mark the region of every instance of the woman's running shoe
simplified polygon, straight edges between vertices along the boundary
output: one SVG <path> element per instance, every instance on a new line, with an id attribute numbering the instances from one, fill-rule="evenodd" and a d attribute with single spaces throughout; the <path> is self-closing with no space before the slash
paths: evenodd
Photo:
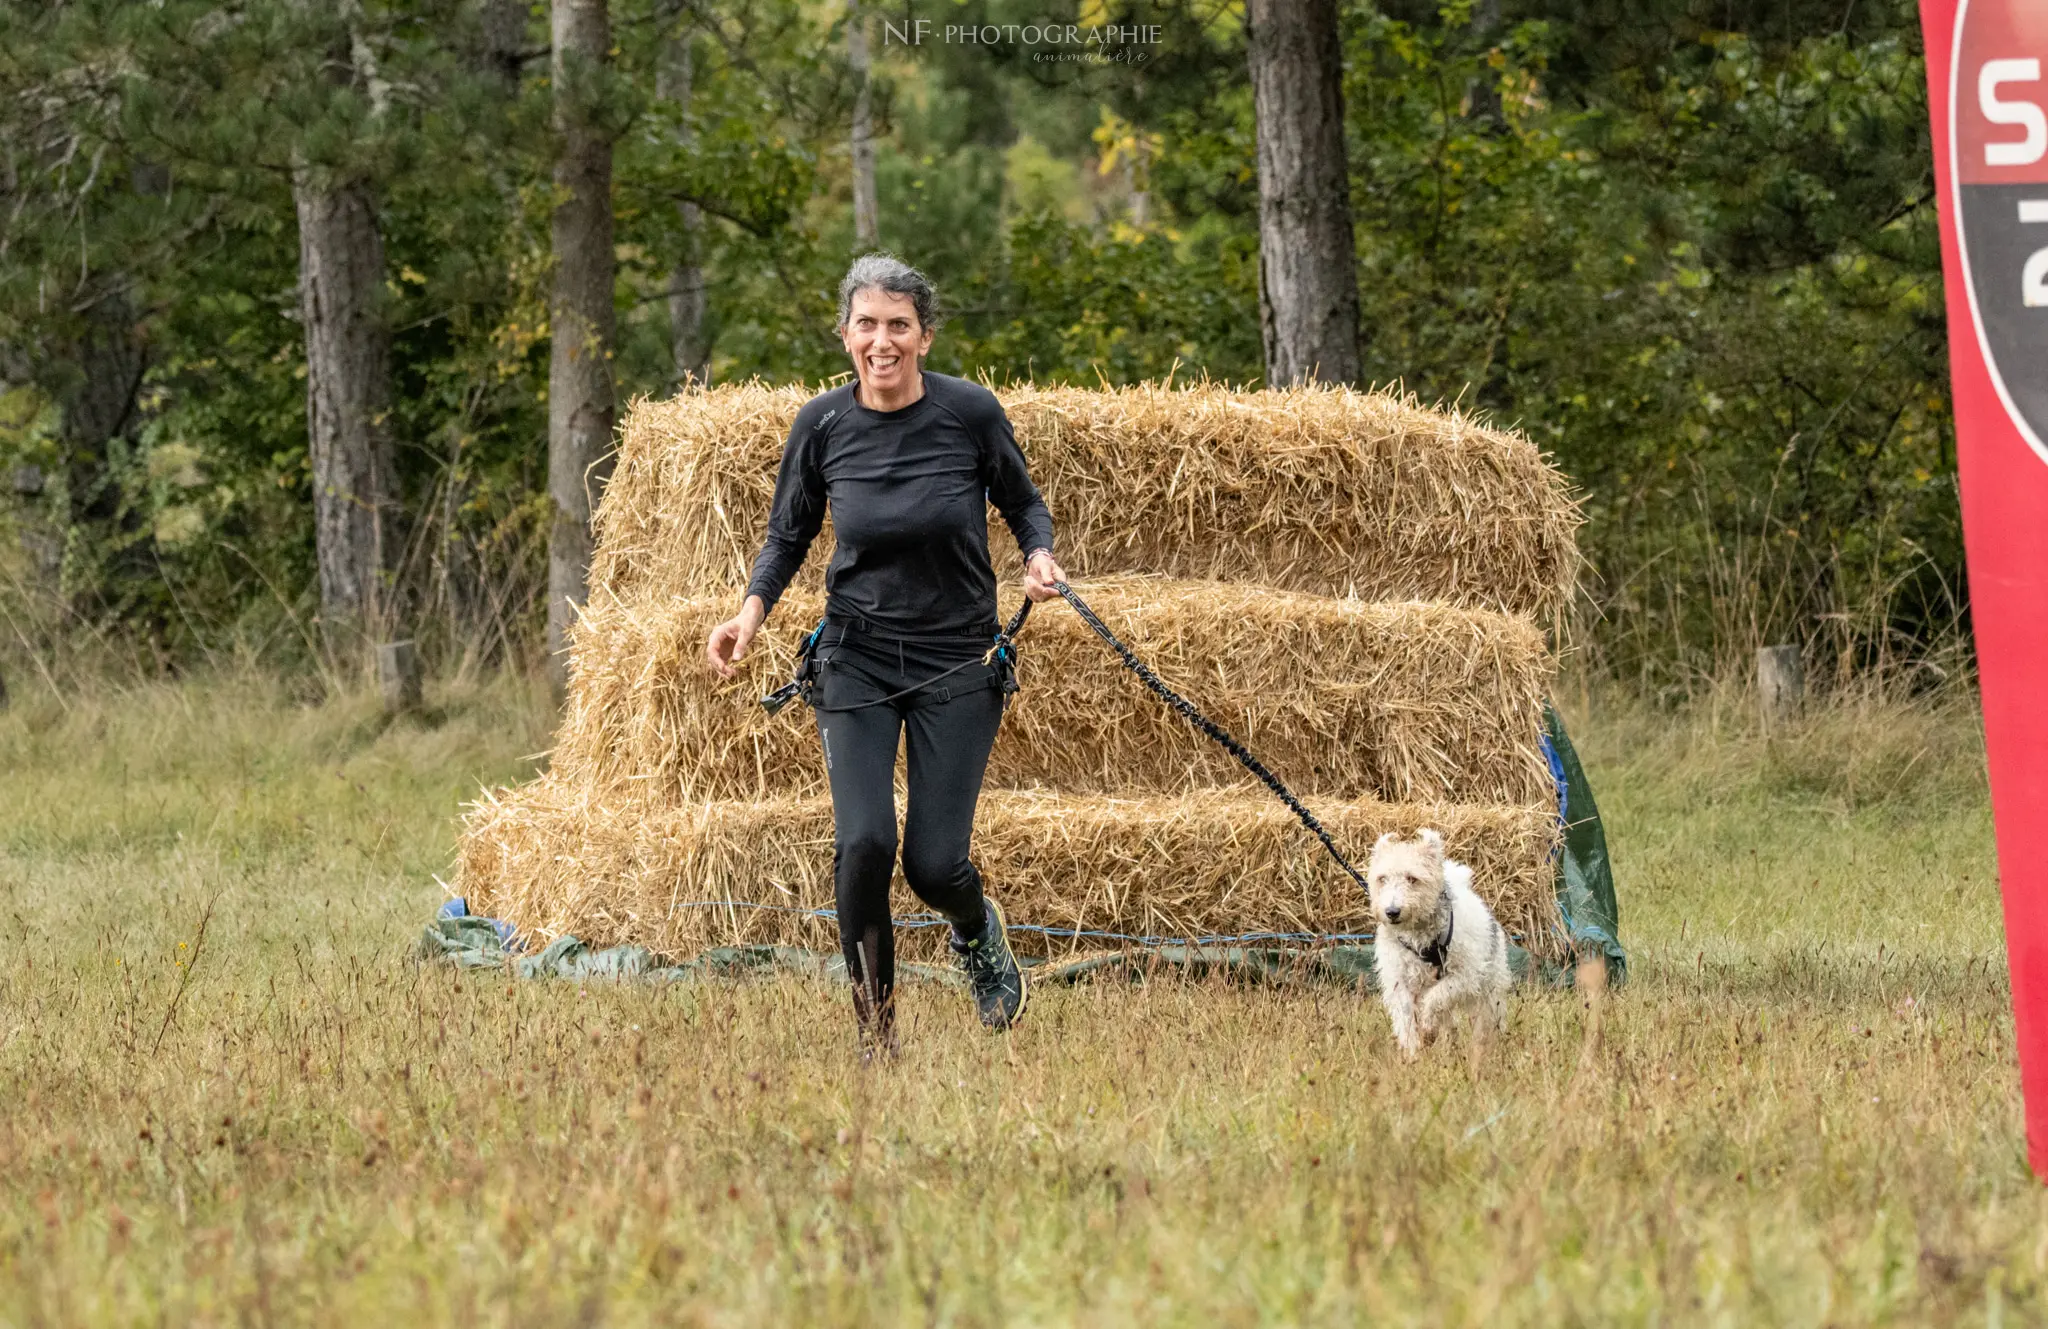
<path id="1" fill-rule="evenodd" d="M 951 943 L 974 997 L 982 1023 L 992 1029 L 1008 1029 L 1023 1015 L 1027 999 L 1026 978 L 1008 943 L 1005 920 L 997 903 L 985 897 L 985 921 L 980 937 L 963 942 L 956 933 Z"/>

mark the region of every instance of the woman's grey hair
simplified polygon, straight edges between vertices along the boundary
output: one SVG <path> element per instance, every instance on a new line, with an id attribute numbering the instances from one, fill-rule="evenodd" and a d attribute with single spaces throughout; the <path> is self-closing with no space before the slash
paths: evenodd
<path id="1" fill-rule="evenodd" d="M 877 252 L 862 255 L 852 263 L 839 287 L 838 327 L 843 330 L 849 321 L 853 296 L 863 290 L 878 290 L 911 298 L 922 330 L 936 329 L 939 319 L 935 287 L 923 273 L 889 254 Z"/>

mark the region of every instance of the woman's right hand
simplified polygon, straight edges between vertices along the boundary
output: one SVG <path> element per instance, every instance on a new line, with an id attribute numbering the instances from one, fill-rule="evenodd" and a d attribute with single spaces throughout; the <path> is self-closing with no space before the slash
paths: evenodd
<path id="1" fill-rule="evenodd" d="M 745 657 L 755 636 L 766 617 L 766 607 L 758 595 L 749 596 L 740 613 L 713 628 L 707 643 L 707 657 L 710 668 L 723 678 L 730 679 L 736 673 L 732 663 Z"/>

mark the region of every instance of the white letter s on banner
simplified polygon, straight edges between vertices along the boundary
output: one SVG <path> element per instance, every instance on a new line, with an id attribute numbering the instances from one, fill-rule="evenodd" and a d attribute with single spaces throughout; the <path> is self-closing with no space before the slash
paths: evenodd
<path id="1" fill-rule="evenodd" d="M 2048 151 L 2048 118 L 2037 103 L 2024 100 L 2001 100 L 1997 95 L 1999 84 L 2011 82 L 2038 82 L 2042 76 L 2039 58 L 1991 60 L 1982 65 L 1978 81 L 1980 109 L 1985 118 L 1995 124 L 2022 126 L 2026 134 L 2019 142 L 1986 143 L 1985 163 L 1994 166 L 2022 166 L 2039 162 Z"/>

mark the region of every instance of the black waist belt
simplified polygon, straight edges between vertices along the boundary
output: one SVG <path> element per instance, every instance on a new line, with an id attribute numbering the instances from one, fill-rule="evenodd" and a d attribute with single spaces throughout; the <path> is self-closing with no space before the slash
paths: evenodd
<path id="1" fill-rule="evenodd" d="M 997 625 L 992 619 L 987 625 L 934 633 L 904 633 L 874 622 L 856 617 L 836 615 L 828 612 L 823 621 L 825 629 L 873 636 L 906 643 L 933 642 L 951 643 L 966 638 L 987 642 L 992 640 L 997 631 Z"/>
<path id="2" fill-rule="evenodd" d="M 991 646 L 979 656 L 973 656 L 921 682 L 870 702 L 859 703 L 861 707 L 895 701 L 946 681 L 977 662 L 992 667 L 979 686 L 1000 688 L 1006 710 L 1008 697 L 1017 691 L 1014 640 L 1029 615 L 1031 603 L 1027 598 L 1007 625 L 993 630 L 960 629 L 950 633 L 915 636 L 895 634 L 857 616 L 827 615 L 805 638 L 799 650 L 797 676 L 792 682 L 761 699 L 761 704 L 772 715 L 797 697 L 823 711 L 812 695 L 820 667 L 830 659 L 818 652 L 830 632 L 839 642 L 854 633 L 871 636 L 876 643 L 895 642 L 899 648 L 914 643 L 955 645 L 964 641 L 987 640 Z M 926 695 L 942 702 L 950 700 L 956 689 L 948 685 Z M 967 691 L 975 690 L 976 685 L 970 682 Z"/>

